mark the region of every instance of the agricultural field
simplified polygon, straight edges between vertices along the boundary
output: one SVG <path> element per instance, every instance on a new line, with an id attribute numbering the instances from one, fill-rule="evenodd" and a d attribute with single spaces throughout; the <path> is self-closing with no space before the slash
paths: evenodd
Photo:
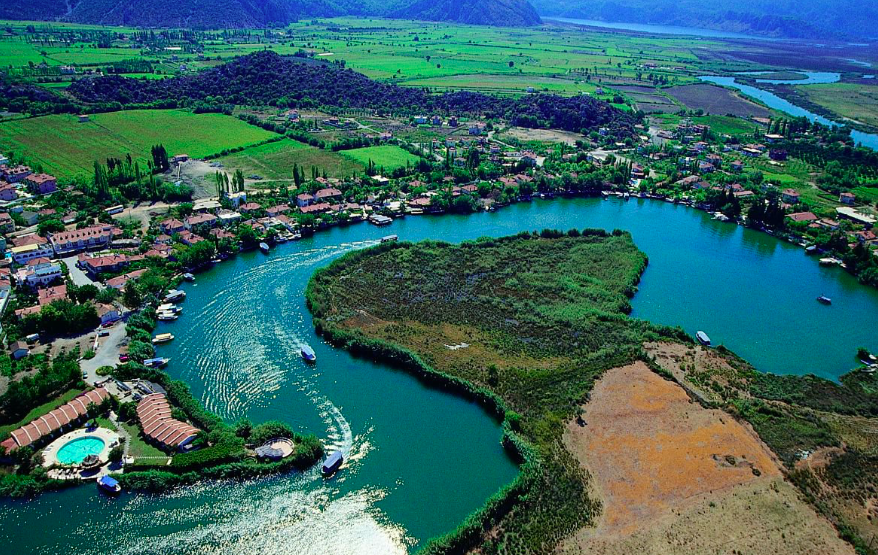
<path id="1" fill-rule="evenodd" d="M 308 176 L 312 167 L 317 167 L 321 174 L 325 171 L 327 176 L 340 178 L 363 172 L 365 165 L 339 153 L 321 149 L 290 139 L 283 140 L 252 147 L 215 160 L 224 165 L 229 172 L 240 168 L 247 176 L 255 174 L 267 180 L 279 181 L 292 180 L 292 171 L 295 164 L 303 168 Z"/>
<path id="2" fill-rule="evenodd" d="M 730 114 L 740 117 L 767 117 L 771 114 L 768 109 L 744 98 L 729 90 L 711 84 L 698 84 L 670 88 L 665 91 L 676 100 L 691 110 L 702 110 L 708 114 L 726 115 Z"/>
<path id="3" fill-rule="evenodd" d="M 343 156 L 365 167 L 370 161 L 374 163 L 377 168 L 384 168 L 387 172 L 397 168 L 416 164 L 420 158 L 397 146 L 389 145 L 384 145 L 342 151 L 338 152 Z"/>
<path id="4" fill-rule="evenodd" d="M 869 86 L 861 84 L 839 83 L 824 85 L 810 85 L 798 87 L 795 90 L 809 101 L 839 117 L 848 119 L 867 126 L 878 128 L 878 86 Z"/>
<path id="5" fill-rule="evenodd" d="M 224 150 L 256 144 L 278 135 L 245 123 L 233 117 L 219 114 L 196 114 L 180 110 L 134 110 L 91 115 L 89 122 L 80 123 L 75 115 L 56 115 L 0 122 L 0 150 L 42 166 L 43 170 L 64 179 L 92 175 L 94 161 L 113 157 L 124 158 L 128 153 L 135 159 L 146 160 L 153 145 L 163 144 L 170 155 L 185 153 L 195 158 L 219 153 Z"/>

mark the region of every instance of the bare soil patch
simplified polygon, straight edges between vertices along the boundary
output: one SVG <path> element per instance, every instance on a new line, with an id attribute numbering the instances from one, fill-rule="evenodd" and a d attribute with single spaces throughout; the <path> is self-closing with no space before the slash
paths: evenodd
<path id="1" fill-rule="evenodd" d="M 722 411 L 706 409 L 692 400 L 682 387 L 653 373 L 643 362 L 610 370 L 596 383 L 580 423 L 575 420 L 568 424 L 564 437 L 565 444 L 593 478 L 594 488 L 605 506 L 597 527 L 583 529 L 560 545 L 559 552 L 619 554 L 640 553 L 732 553 L 734 549 L 743 553 L 852 553 L 827 522 L 819 518 L 810 507 L 797 499 L 793 487 L 785 483 L 774 457 L 752 431 Z"/>
<path id="2" fill-rule="evenodd" d="M 725 115 L 730 114 L 740 117 L 767 117 L 769 113 L 768 109 L 741 97 L 729 90 L 718 86 L 707 84 L 695 84 L 669 88 L 664 91 L 690 109 L 696 110 L 700 109 L 709 114 Z"/>
<path id="3" fill-rule="evenodd" d="M 576 133 L 558 130 L 542 129 L 532 129 L 517 127 L 511 127 L 502 133 L 509 136 L 525 141 L 544 141 L 564 143 L 571 145 L 575 145 L 576 141 L 584 140 L 583 135 Z"/>

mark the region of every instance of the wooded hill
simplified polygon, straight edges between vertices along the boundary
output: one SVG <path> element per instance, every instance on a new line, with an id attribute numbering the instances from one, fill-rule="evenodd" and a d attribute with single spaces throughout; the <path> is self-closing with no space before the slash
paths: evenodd
<path id="1" fill-rule="evenodd" d="M 607 126 L 617 137 L 633 134 L 634 118 L 602 101 L 586 96 L 565 97 L 543 94 L 533 94 L 515 98 L 468 92 L 458 92 L 434 95 L 422 89 L 404 87 L 372 80 L 364 75 L 336 64 L 282 56 L 270 51 L 261 51 L 195 74 L 159 80 L 137 79 L 114 76 L 81 79 L 70 86 L 67 92 L 80 102 L 101 105 L 119 103 L 124 106 L 161 107 L 190 106 L 193 102 L 306 108 L 312 107 L 365 108 L 387 113 L 473 115 L 489 118 L 502 118 L 516 125 L 533 128 L 554 128 L 579 132 Z"/>
<path id="2" fill-rule="evenodd" d="M 0 5 L 0 18 L 34 20 L 59 20 L 95 24 L 154 27 L 213 28 L 236 28 L 284 25 L 306 18 L 350 15 L 381 16 L 488 25 L 509 26 L 533 25 L 540 23 L 540 18 L 527 0 L 465 0 L 458 2 L 443 0 L 432 2 L 425 0 L 358 1 L 350 0 L 181 0 L 174 2 L 154 0 L 4 0 Z"/>

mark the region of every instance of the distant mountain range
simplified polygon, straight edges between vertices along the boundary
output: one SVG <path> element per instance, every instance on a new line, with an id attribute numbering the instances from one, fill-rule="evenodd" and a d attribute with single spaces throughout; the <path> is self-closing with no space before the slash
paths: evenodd
<path id="1" fill-rule="evenodd" d="M 532 0 L 536 10 L 544 17 L 555 16 L 606 21 L 685 26 L 787 38 L 878 38 L 878 3 L 870 0 L 724 0 L 720 2 L 707 2 L 703 0 Z"/>
<path id="2" fill-rule="evenodd" d="M 372 16 L 504 26 L 527 26 L 541 23 L 540 15 L 599 20 L 610 22 L 630 22 L 686 26 L 788 38 L 878 38 L 878 2 L 867 0 L 724 0 L 720 3 L 695 0 L 174 0 L 0 0 L 0 19 L 56 20 L 100 24 L 163 27 L 215 28 L 222 27 L 256 27 L 290 23 L 304 18 L 348 15 Z"/>
<path id="3" fill-rule="evenodd" d="M 216 28 L 221 27 L 256 27 L 294 22 L 302 18 L 350 15 L 382 16 L 396 18 L 454 22 L 481 25 L 523 26 L 541 24 L 540 16 L 527 0 L 240 0 L 71 0 L 1 0 L 0 5 L 0 19 L 57 20 L 96 24 L 160 27 Z"/>

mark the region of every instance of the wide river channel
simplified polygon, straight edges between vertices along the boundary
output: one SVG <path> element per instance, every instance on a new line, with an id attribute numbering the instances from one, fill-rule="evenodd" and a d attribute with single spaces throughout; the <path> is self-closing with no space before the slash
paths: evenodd
<path id="1" fill-rule="evenodd" d="M 176 340 L 158 350 L 172 360 L 167 371 L 190 384 L 196 397 L 230 422 L 246 416 L 256 423 L 275 418 L 319 435 L 330 447 L 345 450 L 349 463 L 337 477 L 326 482 L 316 470 L 243 483 L 207 483 L 158 496 L 124 494 L 109 500 L 89 485 L 43 496 L 32 502 L 0 502 L 0 538 L 13 553 L 78 554 L 371 554 L 414 552 L 428 538 L 449 531 L 518 471 L 500 447 L 500 426 L 475 404 L 424 386 L 405 373 L 325 345 L 314 333 L 302 293 L 312 272 L 346 252 L 376 244 L 381 236 L 394 233 L 404 240 L 438 239 L 452 242 L 546 228 L 592 227 L 629 230 L 650 261 L 633 304 L 635 317 L 708 333 L 716 344 L 724 344 L 764 371 L 795 374 L 815 373 L 833 380 L 854 366 L 857 346 L 878 350 L 878 290 L 864 287 L 839 268 L 824 268 L 798 248 L 767 235 L 713 220 L 702 211 L 653 200 L 560 199 L 515 205 L 496 212 L 465 216 L 409 217 L 383 229 L 364 224 L 330 230 L 274 249 L 267 255 L 252 251 L 222 264 L 188 284 L 182 318 L 157 330 L 175 333 Z M 302 342 L 314 346 L 318 359 L 316 366 L 304 366 L 297 353 Z M 821 294 L 833 298 L 827 307 L 814 300 Z"/>

